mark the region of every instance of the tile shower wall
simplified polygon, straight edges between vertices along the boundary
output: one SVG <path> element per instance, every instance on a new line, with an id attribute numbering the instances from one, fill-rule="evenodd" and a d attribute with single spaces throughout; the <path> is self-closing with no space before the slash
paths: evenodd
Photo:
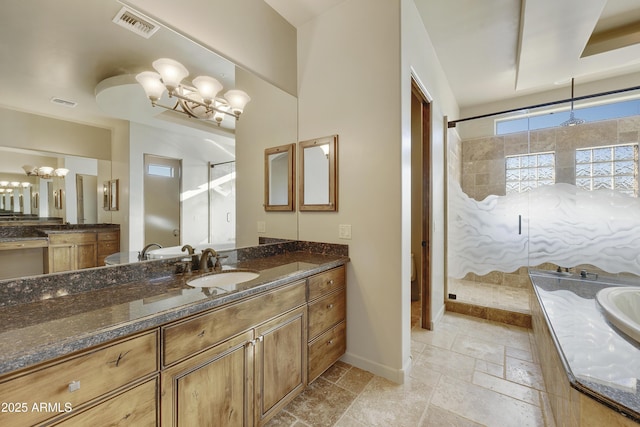
<path id="1" fill-rule="evenodd" d="M 505 156 L 543 152 L 555 152 L 555 165 L 556 183 L 563 183 L 575 185 L 575 149 L 639 142 L 640 116 L 630 117 L 584 124 L 573 127 L 560 127 L 505 135 L 462 140 L 459 144 L 460 148 L 459 158 L 457 152 L 449 159 L 450 184 L 458 182 L 467 196 L 476 201 L 481 202 L 491 195 L 498 196 L 505 196 Z M 509 272 L 495 271 L 478 274 L 474 272 L 467 273 L 462 279 L 471 281 L 515 287 L 528 287 L 527 270 L 527 262 Z M 537 267 L 552 269 L 558 266 L 546 261 Z M 456 161 L 460 161 L 462 173 L 460 178 L 455 166 Z M 456 148 L 458 144 L 450 131 L 450 139 L 454 139 L 449 148 Z M 589 270 L 593 270 L 595 266 L 585 265 Z M 569 265 L 578 269 L 584 266 Z M 450 189 L 450 197 L 455 192 Z M 455 251 L 455 247 L 450 248 Z"/>

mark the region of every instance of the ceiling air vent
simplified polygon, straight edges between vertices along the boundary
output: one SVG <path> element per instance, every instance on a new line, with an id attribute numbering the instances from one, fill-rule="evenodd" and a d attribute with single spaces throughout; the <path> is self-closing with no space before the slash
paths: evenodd
<path id="1" fill-rule="evenodd" d="M 145 38 L 149 38 L 159 29 L 159 25 L 147 18 L 137 14 L 131 10 L 123 6 L 113 19 L 113 22 Z"/>
<path id="2" fill-rule="evenodd" d="M 58 97 L 54 97 L 49 100 L 56 105 L 60 105 L 69 108 L 73 108 L 77 106 L 77 102 L 63 99 Z"/>

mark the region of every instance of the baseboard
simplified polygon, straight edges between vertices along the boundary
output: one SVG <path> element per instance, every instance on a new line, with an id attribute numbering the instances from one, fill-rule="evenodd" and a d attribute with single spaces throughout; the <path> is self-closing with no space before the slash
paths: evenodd
<path id="1" fill-rule="evenodd" d="M 403 384 L 411 369 L 412 363 L 411 357 L 409 357 L 402 369 L 396 369 L 378 363 L 354 354 L 347 352 L 342 357 L 340 360 L 351 365 L 392 381 L 399 384 Z"/>
<path id="2" fill-rule="evenodd" d="M 436 325 L 443 319 L 446 309 L 446 305 L 444 304 L 442 305 L 441 305 L 432 322 L 430 322 L 429 329 L 430 330 L 434 330 Z"/>

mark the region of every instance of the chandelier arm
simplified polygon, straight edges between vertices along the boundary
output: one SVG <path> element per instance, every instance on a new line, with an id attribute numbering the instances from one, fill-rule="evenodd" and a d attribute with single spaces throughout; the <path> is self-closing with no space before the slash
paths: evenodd
<path id="1" fill-rule="evenodd" d="M 237 119 L 239 118 L 239 115 L 235 114 L 232 112 L 222 110 L 210 104 L 207 104 L 181 94 L 177 91 L 173 91 L 172 96 L 180 99 L 186 101 L 194 103 L 207 109 L 207 111 L 213 111 L 229 115 Z M 215 101 L 222 102 L 222 98 L 215 98 Z M 226 106 L 226 101 L 225 104 Z"/>

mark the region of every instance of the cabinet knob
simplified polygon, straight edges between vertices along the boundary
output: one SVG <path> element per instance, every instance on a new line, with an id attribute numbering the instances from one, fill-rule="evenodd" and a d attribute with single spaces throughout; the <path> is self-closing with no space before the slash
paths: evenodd
<path id="1" fill-rule="evenodd" d="M 332 339 L 333 340 L 329 340 L 327 343 L 327 345 L 332 345 L 334 340 Z"/>
<path id="2" fill-rule="evenodd" d="M 334 284 L 334 280 L 332 279 L 331 279 L 327 281 L 327 284 L 331 286 Z"/>
<path id="3" fill-rule="evenodd" d="M 328 310 L 332 309 L 334 306 L 334 304 L 328 304 L 327 307 Z"/>
<path id="4" fill-rule="evenodd" d="M 72 381 L 68 386 L 68 391 L 71 393 L 76 391 L 80 389 L 80 381 Z"/>

